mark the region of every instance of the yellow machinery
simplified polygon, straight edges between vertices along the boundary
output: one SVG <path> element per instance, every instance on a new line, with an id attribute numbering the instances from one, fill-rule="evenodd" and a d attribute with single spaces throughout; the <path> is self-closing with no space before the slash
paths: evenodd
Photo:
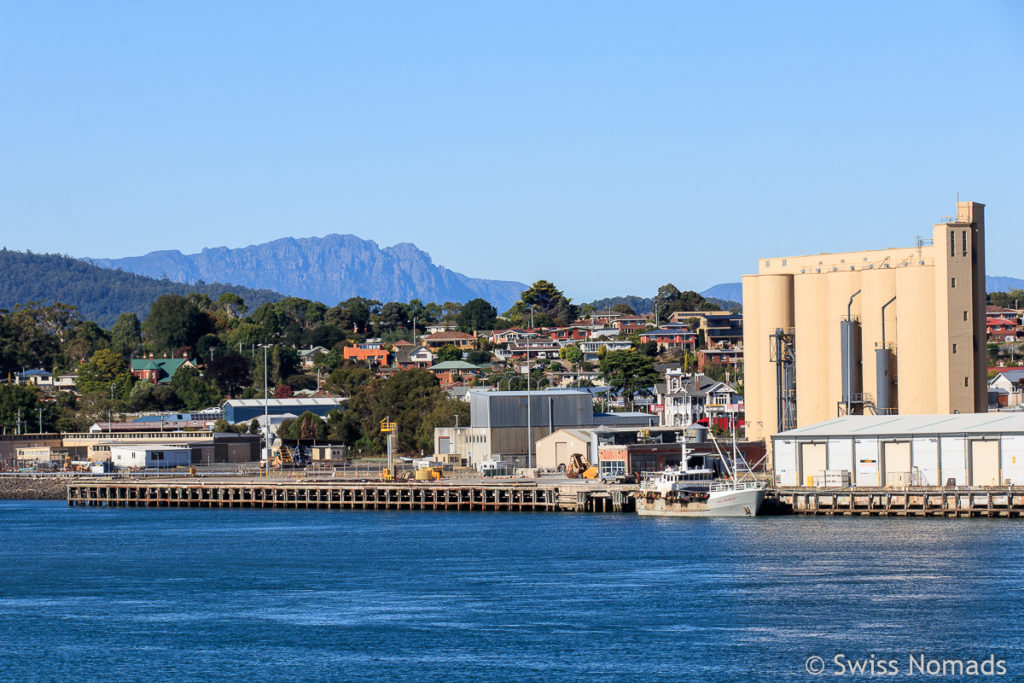
<path id="1" fill-rule="evenodd" d="M 439 466 L 432 467 L 422 467 L 418 469 L 415 474 L 415 479 L 418 481 L 440 481 L 443 475 L 443 468 Z"/>
<path id="2" fill-rule="evenodd" d="M 565 469 L 566 476 L 570 478 L 574 478 L 596 479 L 598 476 L 598 468 L 589 465 L 581 453 L 575 453 L 570 456 L 570 460 Z"/>
<path id="3" fill-rule="evenodd" d="M 393 481 L 394 477 L 389 468 L 385 467 L 380 470 L 380 481 Z"/>

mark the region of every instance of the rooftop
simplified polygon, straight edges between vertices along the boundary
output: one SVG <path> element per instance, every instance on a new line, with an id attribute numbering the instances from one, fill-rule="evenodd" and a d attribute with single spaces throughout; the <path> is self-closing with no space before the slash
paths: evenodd
<path id="1" fill-rule="evenodd" d="M 1012 433 L 1024 433 L 1024 412 L 1014 413 L 979 413 L 936 415 L 848 416 L 775 434 L 775 439 L 841 436 L 901 436 L 978 433 L 989 434 Z"/>

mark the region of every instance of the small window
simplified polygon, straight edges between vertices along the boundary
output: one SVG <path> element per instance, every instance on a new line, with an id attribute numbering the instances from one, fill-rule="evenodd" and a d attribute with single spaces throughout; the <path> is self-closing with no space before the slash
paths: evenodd
<path id="1" fill-rule="evenodd" d="M 781 264 L 782 266 L 786 266 L 787 264 L 787 259 L 783 259 Z"/>
<path id="2" fill-rule="evenodd" d="M 965 382 L 964 386 L 967 387 L 969 387 L 969 377 L 965 377 Z"/>
<path id="3" fill-rule="evenodd" d="M 967 231 L 965 230 L 962 232 L 963 256 L 967 256 Z"/>
<path id="4" fill-rule="evenodd" d="M 955 354 L 957 353 L 957 345 L 955 342 L 952 346 L 952 353 Z"/>
<path id="5" fill-rule="evenodd" d="M 963 319 L 964 321 L 968 321 L 968 311 L 964 310 L 966 311 L 963 311 Z"/>
<path id="6" fill-rule="evenodd" d="M 956 279 L 954 276 L 951 280 L 951 288 L 955 288 L 956 286 Z"/>
<path id="7" fill-rule="evenodd" d="M 951 253 L 950 254 L 951 257 L 955 256 L 955 232 L 951 231 L 950 236 Z"/>

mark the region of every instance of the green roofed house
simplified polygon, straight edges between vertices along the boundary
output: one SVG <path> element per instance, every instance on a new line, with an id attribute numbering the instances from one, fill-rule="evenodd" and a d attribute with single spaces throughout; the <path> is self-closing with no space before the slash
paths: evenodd
<path id="1" fill-rule="evenodd" d="M 149 381 L 155 384 L 164 383 L 170 383 L 177 371 L 183 367 L 197 367 L 187 358 L 135 358 L 131 359 L 131 371 L 135 378 Z"/>

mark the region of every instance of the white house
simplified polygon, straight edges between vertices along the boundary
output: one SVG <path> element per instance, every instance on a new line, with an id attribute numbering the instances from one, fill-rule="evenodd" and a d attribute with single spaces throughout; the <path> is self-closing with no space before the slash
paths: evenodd
<path id="1" fill-rule="evenodd" d="M 666 381 L 655 386 L 660 414 L 660 426 L 686 426 L 705 418 L 710 420 L 727 416 L 728 406 L 737 404 L 737 392 L 727 384 L 713 380 L 700 373 L 694 374 L 684 373 L 678 368 L 671 368 L 665 374 Z"/>

